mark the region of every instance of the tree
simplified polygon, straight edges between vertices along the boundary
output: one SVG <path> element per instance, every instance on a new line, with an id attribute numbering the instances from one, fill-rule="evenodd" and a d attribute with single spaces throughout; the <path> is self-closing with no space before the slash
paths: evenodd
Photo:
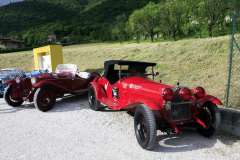
<path id="1" fill-rule="evenodd" d="M 126 24 L 126 29 L 124 30 L 131 32 L 129 33 L 133 33 L 131 34 L 136 37 L 137 43 L 139 43 L 139 41 L 140 37 L 143 32 L 143 29 L 141 24 L 141 20 L 139 14 L 140 16 L 139 10 L 137 10 L 131 15 L 130 16 L 128 22 Z"/>
<path id="2" fill-rule="evenodd" d="M 201 31 L 202 33 L 202 25 L 206 19 L 205 14 L 205 9 L 204 7 L 205 3 L 200 1 L 195 1 L 196 3 L 194 6 L 195 10 L 193 10 L 193 15 L 196 19 L 197 23 L 199 24 L 199 28 L 200 38 L 202 38 Z"/>
<path id="3" fill-rule="evenodd" d="M 182 33 L 181 27 L 184 23 L 184 21 L 188 22 L 189 10 L 189 5 L 187 4 L 187 0 L 172 0 L 171 2 L 171 6 L 170 8 L 173 20 L 175 18 L 176 23 L 177 27 L 177 31 L 180 38 L 181 37 L 183 32 Z"/>
<path id="4" fill-rule="evenodd" d="M 145 33 L 146 32 L 151 38 L 151 42 L 153 42 L 153 38 L 155 33 L 154 34 L 154 30 L 157 26 L 158 27 L 160 20 L 160 13 L 158 9 L 158 5 L 157 5 L 151 1 L 150 3 L 141 9 L 139 11 L 139 21 L 142 27 L 141 27 Z"/>
<path id="5" fill-rule="evenodd" d="M 172 33 L 173 39 L 176 40 L 176 34 L 178 31 L 178 34 L 181 38 L 182 33 L 181 28 L 180 28 L 183 23 L 183 15 L 185 12 L 184 8 L 185 4 L 180 0 L 167 0 L 163 7 L 161 5 L 162 10 L 163 22 L 165 27 L 169 27 Z"/>
<path id="6" fill-rule="evenodd" d="M 125 30 L 125 24 L 127 20 L 126 16 L 124 15 L 126 14 L 123 14 L 116 17 L 116 19 L 115 26 L 112 31 L 113 36 L 116 36 L 119 40 L 120 42 L 124 40 L 126 35 L 124 28 Z"/>
<path id="7" fill-rule="evenodd" d="M 186 35 L 190 34 L 189 33 L 188 28 L 188 23 L 190 20 L 192 12 L 193 7 L 195 7 L 194 4 L 195 3 L 191 0 L 182 0 L 182 9 L 186 10 L 184 11 L 182 16 L 183 18 L 183 22 L 184 20 L 186 27 L 185 25 L 186 29 Z"/>
<path id="8" fill-rule="evenodd" d="M 160 15 L 159 14 L 158 5 L 152 2 L 150 2 L 150 3 L 141 9 L 135 11 L 130 17 L 127 24 L 130 30 L 134 33 L 137 38 L 137 42 L 139 40 L 140 34 L 146 32 L 151 38 L 152 43 L 153 41 L 154 34 L 154 30 L 157 26 L 158 27 Z"/>
<path id="9" fill-rule="evenodd" d="M 212 37 L 212 29 L 215 24 L 217 24 L 220 19 L 220 17 L 224 11 L 225 12 L 229 7 L 228 4 L 228 0 L 201 0 L 200 2 L 201 4 L 202 10 L 204 13 L 205 18 L 206 16 L 205 22 L 207 25 L 208 33 L 209 37 Z"/>

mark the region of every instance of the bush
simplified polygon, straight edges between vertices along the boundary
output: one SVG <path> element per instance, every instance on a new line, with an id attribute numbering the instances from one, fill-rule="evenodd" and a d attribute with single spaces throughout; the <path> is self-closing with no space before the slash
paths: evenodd
<path id="1" fill-rule="evenodd" d="M 27 47 L 23 48 L 12 49 L 0 50 L 0 54 L 3 53 L 8 53 L 15 52 L 26 51 L 31 50 L 34 48 L 32 47 Z"/>

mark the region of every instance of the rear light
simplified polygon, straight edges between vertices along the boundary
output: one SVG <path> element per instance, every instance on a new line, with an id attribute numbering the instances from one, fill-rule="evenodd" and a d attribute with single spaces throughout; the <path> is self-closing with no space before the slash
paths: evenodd
<path id="1" fill-rule="evenodd" d="M 191 91 L 187 88 L 183 88 L 179 91 L 178 95 L 179 93 L 180 98 L 184 101 L 186 101 L 190 99 L 192 95 Z"/>
<path id="2" fill-rule="evenodd" d="M 162 90 L 162 98 L 166 101 L 171 101 L 173 99 L 174 95 L 174 94 L 173 90 L 169 88 L 166 88 Z"/>
<path id="3" fill-rule="evenodd" d="M 205 95 L 205 90 L 201 87 L 197 87 L 195 88 L 194 88 L 193 92 L 194 96 L 198 99 L 203 98 Z"/>

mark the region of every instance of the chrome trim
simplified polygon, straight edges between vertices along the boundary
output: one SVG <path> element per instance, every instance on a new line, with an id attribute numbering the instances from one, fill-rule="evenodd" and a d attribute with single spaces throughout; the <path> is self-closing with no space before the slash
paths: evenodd
<path id="1" fill-rule="evenodd" d="M 196 103 L 194 102 L 196 101 L 189 101 L 187 102 L 182 102 L 174 103 L 170 103 L 173 105 L 186 104 Z"/>
<path id="2" fill-rule="evenodd" d="M 78 92 L 89 91 L 89 88 L 85 89 L 83 89 L 74 91 L 74 92 Z"/>

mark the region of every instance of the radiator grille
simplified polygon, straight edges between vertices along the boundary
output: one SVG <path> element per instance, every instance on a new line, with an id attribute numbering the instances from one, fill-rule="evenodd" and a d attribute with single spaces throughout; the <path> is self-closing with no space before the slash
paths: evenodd
<path id="1" fill-rule="evenodd" d="M 171 113 L 170 115 L 171 121 L 177 121 L 189 119 L 191 118 L 190 108 L 190 104 L 172 104 L 171 107 Z"/>
<path id="2" fill-rule="evenodd" d="M 189 103 L 185 101 L 185 102 L 180 98 L 178 94 L 179 90 L 178 88 L 176 91 L 175 89 L 175 94 L 173 100 L 171 102 L 171 109 L 169 117 L 171 121 L 177 121 L 186 120 L 191 118 L 191 114 L 190 101 Z"/>

